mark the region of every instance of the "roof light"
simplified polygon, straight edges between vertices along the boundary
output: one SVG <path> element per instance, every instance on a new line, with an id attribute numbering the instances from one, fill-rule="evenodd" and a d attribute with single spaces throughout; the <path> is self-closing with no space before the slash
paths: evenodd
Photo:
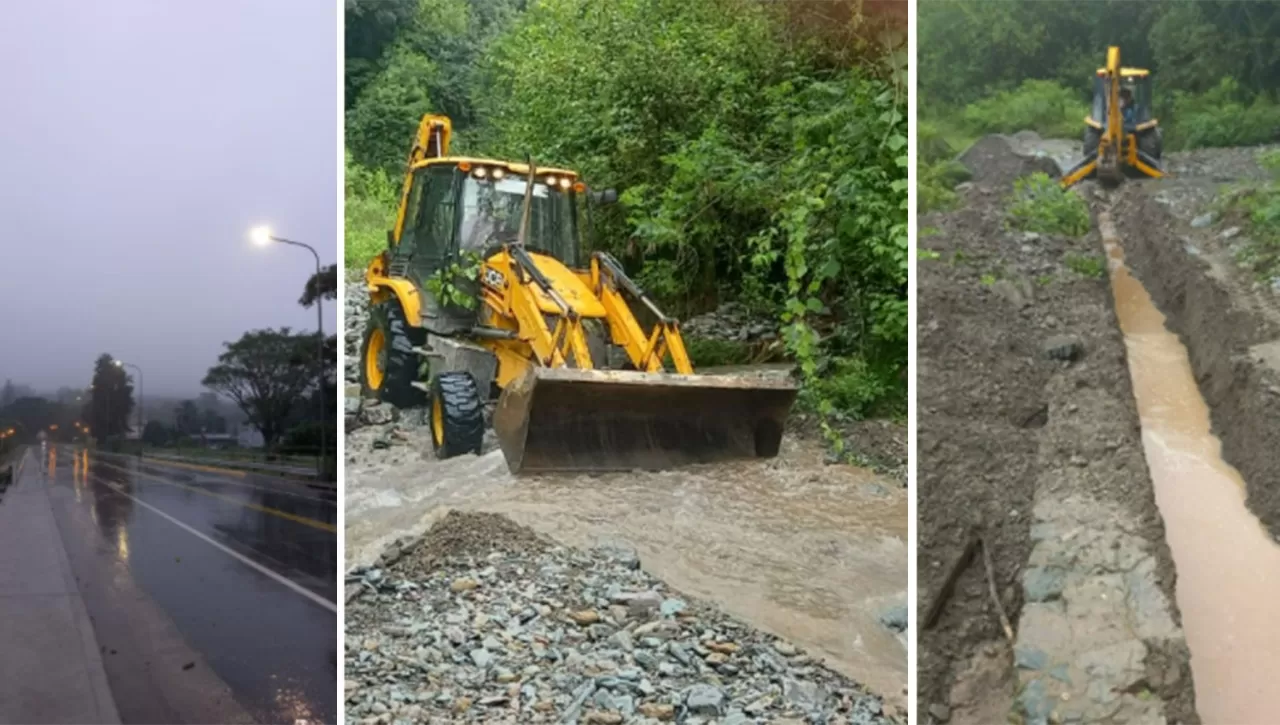
<path id="1" fill-rule="evenodd" d="M 475 178 L 482 180 L 487 178 L 488 174 L 488 170 L 484 167 L 477 167 L 474 172 Z"/>
<path id="2" fill-rule="evenodd" d="M 505 170 L 501 167 L 495 167 L 492 172 L 492 178 L 495 180 L 500 180 L 505 177 Z"/>
<path id="3" fill-rule="evenodd" d="M 557 178 L 554 176 L 549 176 L 545 178 L 544 183 L 549 187 L 555 187 L 557 183 Z"/>
<path id="4" fill-rule="evenodd" d="M 566 176 L 560 178 L 560 191 L 568 191 L 573 182 L 568 179 L 570 178 Z"/>

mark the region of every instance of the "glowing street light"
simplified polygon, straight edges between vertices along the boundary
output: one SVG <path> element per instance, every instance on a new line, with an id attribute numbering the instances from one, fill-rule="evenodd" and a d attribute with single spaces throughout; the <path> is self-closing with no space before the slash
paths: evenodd
<path id="1" fill-rule="evenodd" d="M 321 296 L 317 295 L 315 300 L 317 311 L 317 329 L 319 341 L 318 354 L 318 382 L 317 391 L 320 401 L 321 409 L 320 432 L 320 449 L 317 461 L 317 473 L 323 477 L 323 463 L 326 452 L 326 392 L 324 388 L 324 343 L 322 305 Z M 264 247 L 274 242 L 304 248 L 311 252 L 315 261 L 315 270 L 317 281 L 321 274 L 321 263 L 317 251 L 308 244 L 274 236 L 269 225 L 260 225 L 251 229 L 249 235 L 252 242 L 257 246 Z"/>

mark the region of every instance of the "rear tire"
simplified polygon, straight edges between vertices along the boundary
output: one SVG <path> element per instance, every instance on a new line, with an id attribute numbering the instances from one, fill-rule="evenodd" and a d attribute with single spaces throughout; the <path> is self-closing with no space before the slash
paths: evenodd
<path id="1" fill-rule="evenodd" d="M 431 407 L 429 417 L 434 452 L 438 459 L 445 459 L 468 453 L 480 454 L 483 442 L 484 426 L 483 401 L 474 377 L 469 372 L 455 371 L 437 375 L 431 385 Z"/>
<path id="2" fill-rule="evenodd" d="M 1162 134 L 1161 129 L 1155 128 L 1143 133 L 1139 134 L 1137 140 L 1139 151 L 1158 162 L 1161 162 L 1162 146 Z"/>
<path id="3" fill-rule="evenodd" d="M 1101 131 L 1090 126 L 1086 126 L 1083 137 L 1082 144 L 1082 156 L 1085 157 L 1097 153 L 1101 139 Z"/>
<path id="4" fill-rule="evenodd" d="M 372 307 L 361 350 L 360 379 L 364 394 L 403 409 L 426 406 L 428 399 L 426 394 L 411 384 L 418 380 L 418 356 L 413 350 L 414 345 L 411 329 L 400 306 L 394 301 L 377 304 Z"/>

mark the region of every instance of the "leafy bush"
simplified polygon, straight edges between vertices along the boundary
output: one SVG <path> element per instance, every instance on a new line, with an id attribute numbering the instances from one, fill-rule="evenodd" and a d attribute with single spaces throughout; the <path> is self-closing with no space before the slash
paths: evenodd
<path id="1" fill-rule="evenodd" d="M 1241 214 L 1246 221 L 1248 228 L 1247 239 L 1237 253 L 1238 261 L 1251 269 L 1260 280 L 1268 283 L 1280 277 L 1280 150 L 1269 150 L 1259 154 L 1258 160 L 1261 166 L 1271 174 L 1271 179 L 1263 182 L 1255 182 L 1227 190 L 1219 196 L 1218 205 L 1223 212 Z"/>
<path id="2" fill-rule="evenodd" d="M 1091 226 L 1091 220 L 1087 203 L 1079 196 L 1061 188 L 1057 181 L 1039 172 L 1016 180 L 1006 219 L 1010 228 L 1041 233 L 1078 237 L 1087 234 Z"/>
<path id="3" fill-rule="evenodd" d="M 931 163 L 922 162 L 918 165 L 917 184 L 919 213 L 925 213 L 953 208 L 959 200 L 953 189 L 959 184 L 971 178 L 971 174 L 966 167 L 952 159 L 939 162 Z"/>
<path id="4" fill-rule="evenodd" d="M 1218 85 L 1201 94 L 1178 92 L 1174 94 L 1172 122 L 1167 133 L 1169 147 L 1181 149 L 1259 145 L 1280 139 L 1280 105 L 1263 93 L 1255 96 L 1249 101 L 1241 100 L 1246 96 L 1235 79 L 1228 77 L 1221 80 Z"/>
<path id="5" fill-rule="evenodd" d="M 386 232 L 392 227 L 396 210 L 397 196 L 395 187 L 382 170 L 370 170 L 355 163 L 348 151 L 345 156 L 345 201 L 344 260 L 347 270 L 360 269 L 386 247 Z"/>
<path id="6" fill-rule="evenodd" d="M 1026 80 L 1014 90 L 1001 92 L 970 104 L 963 109 L 962 118 L 967 128 L 975 134 L 998 133 L 1012 133 L 1022 130 L 1032 130 L 1045 137 L 1075 138 L 1081 134 L 1083 118 L 1089 109 L 1078 93 L 1055 82 L 1039 80 Z"/>
<path id="7" fill-rule="evenodd" d="M 875 415 L 897 417 L 905 415 L 906 405 L 906 388 L 897 371 L 886 368 L 876 368 L 861 358 L 849 358 L 833 361 L 804 393 L 801 403 L 811 407 L 814 401 L 826 401 L 844 417 L 859 419 Z"/>
<path id="8" fill-rule="evenodd" d="M 1065 265 L 1074 272 L 1085 277 L 1099 279 L 1105 277 L 1105 261 L 1100 255 L 1093 255 L 1069 253 L 1064 258 Z"/>
<path id="9" fill-rule="evenodd" d="M 689 337 L 684 339 L 686 350 L 695 369 L 715 366 L 734 365 L 743 365 L 749 363 L 752 357 L 751 347 L 745 343 L 709 338 Z"/>

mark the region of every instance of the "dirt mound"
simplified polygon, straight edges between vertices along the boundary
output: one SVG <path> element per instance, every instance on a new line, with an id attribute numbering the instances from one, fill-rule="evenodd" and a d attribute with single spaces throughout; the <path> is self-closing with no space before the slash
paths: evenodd
<path id="1" fill-rule="evenodd" d="M 1062 175 L 1057 163 L 1050 157 L 1024 151 L 1028 139 L 1024 136 L 1009 137 L 1001 135 L 988 135 L 978 140 L 956 159 L 971 172 L 976 183 L 1001 187 L 1011 185 L 1017 178 L 1036 172 L 1042 172 L 1056 178 Z"/>
<path id="2" fill-rule="evenodd" d="M 499 514 L 453 510 L 449 512 L 429 530 L 399 564 L 405 573 L 428 574 L 438 569 L 448 560 L 466 557 L 482 558 L 493 552 L 510 553 L 523 552 L 538 553 L 554 545 L 526 528 Z"/>

